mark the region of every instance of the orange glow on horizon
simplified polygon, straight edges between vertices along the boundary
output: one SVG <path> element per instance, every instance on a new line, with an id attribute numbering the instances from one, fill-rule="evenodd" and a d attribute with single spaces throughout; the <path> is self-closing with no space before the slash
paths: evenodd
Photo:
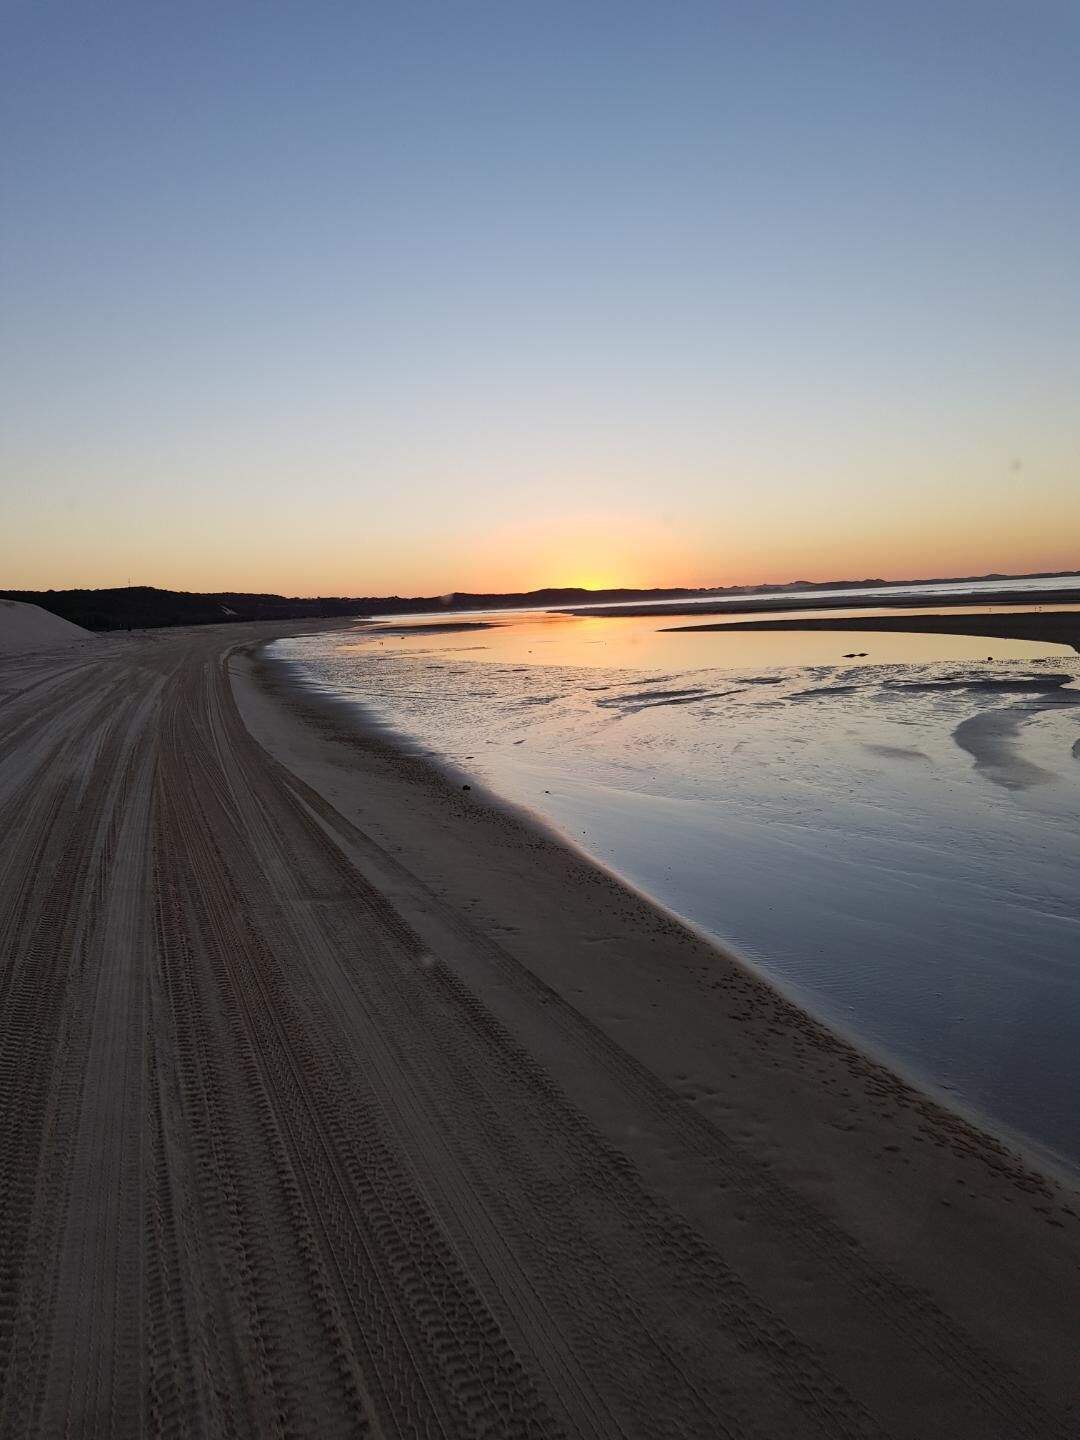
<path id="1" fill-rule="evenodd" d="M 1023 534 L 1008 533 L 1016 517 L 1003 514 L 976 525 L 943 512 L 930 525 L 922 513 L 891 529 L 866 515 L 762 527 L 744 524 L 733 534 L 714 518 L 672 519 L 657 514 L 591 511 L 554 517 L 540 516 L 499 526 L 466 526 L 450 536 L 439 526 L 372 535 L 356 520 L 327 530 L 324 513 L 298 517 L 287 531 L 272 513 L 215 528 L 142 529 L 126 536 L 115 524 L 98 537 L 83 532 L 52 530 L 44 543 L 26 543 L 5 567 L 4 588 L 33 590 L 144 585 L 201 592 L 265 592 L 296 596 L 427 596 L 451 593 L 517 593 L 546 588 L 579 587 L 589 590 L 730 587 L 875 578 L 890 580 L 1068 571 L 1080 565 L 1069 528 L 1058 515 L 1051 535 L 1047 521 Z"/>

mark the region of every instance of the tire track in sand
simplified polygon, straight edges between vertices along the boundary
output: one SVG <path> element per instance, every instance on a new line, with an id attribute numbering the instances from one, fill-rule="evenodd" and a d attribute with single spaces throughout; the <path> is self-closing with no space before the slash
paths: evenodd
<path id="1" fill-rule="evenodd" d="M 882 1437 L 889 1429 L 838 1376 L 814 1338 L 740 1272 L 740 1251 L 674 1208 L 598 1130 L 572 1088 L 591 1074 L 664 1135 L 681 1162 L 702 1166 L 739 1197 L 785 1262 L 859 1291 L 878 1342 L 918 1350 L 911 1330 L 924 1322 L 989 1435 L 1053 1435 L 1056 1427 L 1005 1378 L 993 1389 L 985 1360 L 956 1327 L 883 1274 L 726 1138 L 702 1125 L 655 1079 L 404 871 L 393 890 L 420 899 L 424 935 L 369 880 L 357 857 L 369 841 L 267 756 L 240 723 L 224 662 L 235 633 L 205 631 L 118 648 L 54 686 L 25 666 L 0 707 L 0 1390 L 0 1436 L 515 1436 Z M 530 1020 L 515 1029 L 488 998 L 503 991 Z"/>

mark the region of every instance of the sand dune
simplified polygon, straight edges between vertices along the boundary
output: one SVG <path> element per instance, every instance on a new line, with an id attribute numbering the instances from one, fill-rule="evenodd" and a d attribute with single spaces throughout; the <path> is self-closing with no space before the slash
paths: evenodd
<path id="1" fill-rule="evenodd" d="M 37 606 L 0 598 L 0 656 L 34 653 L 70 645 L 82 641 L 91 641 L 94 637 L 90 632 Z"/>
<path id="2" fill-rule="evenodd" d="M 77 662 L 24 657 L 0 667 L 0 970 L 4 1085 L 0 1123 L 0 1433 L 7 1435 L 393 1436 L 954 1437 L 1007 1440 L 1072 1434 L 1080 1240 L 1073 1196 L 852 1050 L 716 949 L 537 829 L 292 697 L 235 648 L 261 633 L 236 626 L 102 642 Z"/>

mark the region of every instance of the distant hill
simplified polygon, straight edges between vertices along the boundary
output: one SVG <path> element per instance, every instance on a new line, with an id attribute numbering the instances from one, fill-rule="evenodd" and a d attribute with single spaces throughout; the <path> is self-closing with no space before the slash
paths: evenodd
<path id="1" fill-rule="evenodd" d="M 89 630 L 140 629 L 227 622 L 236 620 L 289 619 L 355 614 L 357 603 L 343 599 L 306 600 L 256 594 L 204 594 L 172 591 L 143 586 L 96 590 L 2 591 L 0 595 L 10 599 L 35 604 Z"/>
<path id="2" fill-rule="evenodd" d="M 881 579 L 806 581 L 731 587 L 586 590 L 580 587 L 553 587 L 526 592 L 484 593 L 457 592 L 446 596 L 408 597 L 288 597 L 272 594 L 233 592 L 205 593 L 172 591 L 145 586 L 90 590 L 0 591 L 0 597 L 40 607 L 88 630 L 137 629 L 241 621 L 307 619 L 529 607 L 543 608 L 685 599 L 695 597 L 753 596 L 768 591 L 791 593 L 839 588 L 854 589 L 895 585 L 1017 579 L 1057 578 L 1075 573 L 1067 571 L 1018 576 L 995 575 L 954 577 L 915 581 L 886 581 Z"/>
<path id="3" fill-rule="evenodd" d="M 521 606 L 545 607 L 620 600 L 677 599 L 713 592 L 687 589 L 590 591 L 580 588 L 557 588 L 510 594 L 455 594 L 449 597 L 286 597 L 270 594 L 228 592 L 212 593 L 180 592 L 140 586 L 97 590 L 0 591 L 0 597 L 37 606 L 89 630 L 138 629 L 244 621 L 331 618 L 349 616 L 373 616 L 406 612 L 441 613 L 454 609 L 488 609 Z"/>

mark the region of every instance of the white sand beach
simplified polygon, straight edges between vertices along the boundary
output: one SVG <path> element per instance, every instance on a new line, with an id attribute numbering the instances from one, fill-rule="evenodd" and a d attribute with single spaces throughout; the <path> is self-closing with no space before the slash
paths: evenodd
<path id="1" fill-rule="evenodd" d="M 483 792 L 463 792 L 421 759 L 349 731 L 261 664 L 254 647 L 294 626 L 226 626 L 98 639 L 91 651 L 14 656 L 0 666 L 0 891 L 6 1092 L 0 1116 L 4 1434 L 349 1434 L 1011 1437 L 1071 1434 L 1080 1274 L 1077 1196 L 843 1043 L 712 944 Z"/>

